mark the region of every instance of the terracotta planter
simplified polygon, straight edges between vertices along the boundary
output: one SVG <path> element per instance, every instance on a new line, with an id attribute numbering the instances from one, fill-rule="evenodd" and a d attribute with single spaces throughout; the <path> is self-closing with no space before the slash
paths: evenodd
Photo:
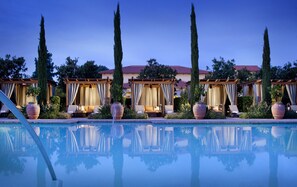
<path id="1" fill-rule="evenodd" d="M 117 120 L 122 118 L 123 117 L 124 109 L 124 107 L 120 104 L 122 103 L 116 102 L 112 104 L 111 107 L 111 112 L 113 119 Z"/>
<path id="2" fill-rule="evenodd" d="M 29 103 L 26 107 L 26 112 L 30 120 L 31 119 L 37 119 L 39 117 L 40 111 L 40 106 L 38 104 L 34 103 Z"/>
<path id="3" fill-rule="evenodd" d="M 193 107 L 193 113 L 195 117 L 195 119 L 203 119 L 205 117 L 206 111 L 206 105 L 203 103 L 199 103 L 197 101 Z"/>
<path id="4" fill-rule="evenodd" d="M 275 118 L 273 119 L 282 119 L 284 117 L 285 111 L 285 105 L 280 102 L 276 102 L 278 103 L 273 104 L 271 108 L 273 117 Z"/>
<path id="5" fill-rule="evenodd" d="M 279 138 L 285 135 L 286 131 L 285 127 L 279 126 L 272 126 L 271 129 L 271 135 L 275 138 Z"/>

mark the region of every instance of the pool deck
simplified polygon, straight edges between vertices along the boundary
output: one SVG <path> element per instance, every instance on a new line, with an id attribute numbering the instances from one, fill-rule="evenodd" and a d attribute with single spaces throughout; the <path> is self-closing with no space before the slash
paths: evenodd
<path id="1" fill-rule="evenodd" d="M 204 119 L 200 120 L 190 119 L 174 119 L 154 118 L 150 118 L 148 119 L 128 119 L 116 120 L 115 123 L 136 123 L 134 124 L 141 123 L 164 124 L 216 124 L 216 125 L 220 124 L 224 125 L 231 124 L 283 124 L 297 124 L 297 119 L 283 119 L 279 120 L 271 119 L 244 119 L 238 118 L 216 119 Z M 110 123 L 114 120 L 108 119 L 102 120 L 97 119 L 77 118 L 73 118 L 69 119 L 45 119 L 27 120 L 32 124 L 46 124 L 50 123 L 61 124 L 66 124 L 87 123 L 96 123 L 100 122 L 105 123 Z M 16 119 L 0 118 L 0 124 L 19 123 L 19 120 Z"/>

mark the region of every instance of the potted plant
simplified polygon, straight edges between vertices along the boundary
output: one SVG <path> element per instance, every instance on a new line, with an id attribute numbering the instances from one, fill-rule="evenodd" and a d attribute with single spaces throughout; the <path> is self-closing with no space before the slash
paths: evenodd
<path id="1" fill-rule="evenodd" d="M 111 95 L 113 102 L 113 104 L 111 106 L 111 112 L 113 119 L 121 119 L 123 115 L 124 111 L 124 108 L 121 103 L 122 97 L 122 90 L 120 86 L 116 84 L 113 84 L 111 88 Z"/>
<path id="2" fill-rule="evenodd" d="M 30 119 L 37 119 L 39 117 L 40 111 L 40 106 L 36 103 L 37 97 L 38 96 L 40 92 L 40 88 L 38 87 L 29 86 L 27 91 L 26 94 L 28 96 L 32 96 L 34 98 L 34 102 L 29 102 L 27 106 L 26 107 L 26 111 L 29 118 Z"/>
<path id="3" fill-rule="evenodd" d="M 275 102 L 272 106 L 271 108 L 274 119 L 282 119 L 284 117 L 285 111 L 285 106 L 281 101 L 283 94 L 282 95 L 281 85 L 274 85 L 271 90 L 271 97 L 274 102 Z"/>
<path id="4" fill-rule="evenodd" d="M 194 96 L 195 104 L 193 106 L 193 113 L 195 117 L 195 119 L 203 119 L 205 117 L 206 111 L 206 107 L 205 103 L 201 102 L 200 100 L 202 95 L 205 95 L 204 87 L 201 85 L 196 85 L 195 88 L 194 92 Z"/>

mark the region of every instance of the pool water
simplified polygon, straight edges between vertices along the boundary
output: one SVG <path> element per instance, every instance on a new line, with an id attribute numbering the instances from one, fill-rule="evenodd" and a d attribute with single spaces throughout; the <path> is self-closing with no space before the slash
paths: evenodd
<path id="1" fill-rule="evenodd" d="M 49 155 L 57 176 L 63 183 L 63 187 L 110 187 L 115 186 L 122 187 L 171 187 L 226 186 L 230 187 L 234 186 L 256 186 L 263 187 L 267 186 L 284 187 L 297 186 L 297 126 L 293 125 L 274 126 L 270 125 L 254 125 L 250 126 L 242 125 L 192 125 L 180 124 L 169 125 L 145 124 L 91 124 L 64 125 L 58 124 L 42 124 L 33 126 L 35 131 L 42 141 Z M 22 126 L 18 124 L 0 125 L 0 186 L 23 186 L 38 187 L 51 186 L 51 177 L 41 156 L 33 140 Z"/>

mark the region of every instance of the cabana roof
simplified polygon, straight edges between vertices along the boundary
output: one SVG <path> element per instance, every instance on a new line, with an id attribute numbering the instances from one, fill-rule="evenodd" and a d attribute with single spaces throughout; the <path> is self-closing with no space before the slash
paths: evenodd
<path id="1" fill-rule="evenodd" d="M 0 79 L 0 84 L 3 83 L 8 83 L 23 84 L 31 84 L 38 83 L 38 79 L 32 78 L 3 78 L 5 79 Z M 48 80 L 47 82 L 49 83 L 47 84 L 56 85 L 56 82 L 54 81 Z"/>
<path id="2" fill-rule="evenodd" d="M 217 85 L 232 84 L 237 84 L 239 81 L 239 79 L 203 79 L 199 80 L 199 83 L 202 84 L 213 84 Z"/>
<path id="3" fill-rule="evenodd" d="M 102 82 L 100 83 L 104 82 L 107 83 L 112 81 L 112 79 L 106 78 L 108 79 L 94 78 L 66 78 L 65 80 L 64 78 L 64 83 L 67 84 L 73 83 L 88 84 L 96 84 Z"/>
<path id="4" fill-rule="evenodd" d="M 297 80 L 295 79 L 286 79 L 288 80 L 280 79 L 271 79 L 271 84 L 275 85 L 280 84 L 280 85 L 293 84 L 297 84 Z M 260 79 L 258 80 L 256 80 L 244 83 L 242 84 L 261 84 L 262 82 L 262 80 Z"/>
<path id="5" fill-rule="evenodd" d="M 150 84 L 167 84 L 165 83 L 171 84 L 175 83 L 175 79 L 168 79 L 170 78 L 166 79 L 137 79 L 131 78 L 133 79 L 129 79 L 129 83 L 132 84 L 130 83 L 135 83 Z"/>

